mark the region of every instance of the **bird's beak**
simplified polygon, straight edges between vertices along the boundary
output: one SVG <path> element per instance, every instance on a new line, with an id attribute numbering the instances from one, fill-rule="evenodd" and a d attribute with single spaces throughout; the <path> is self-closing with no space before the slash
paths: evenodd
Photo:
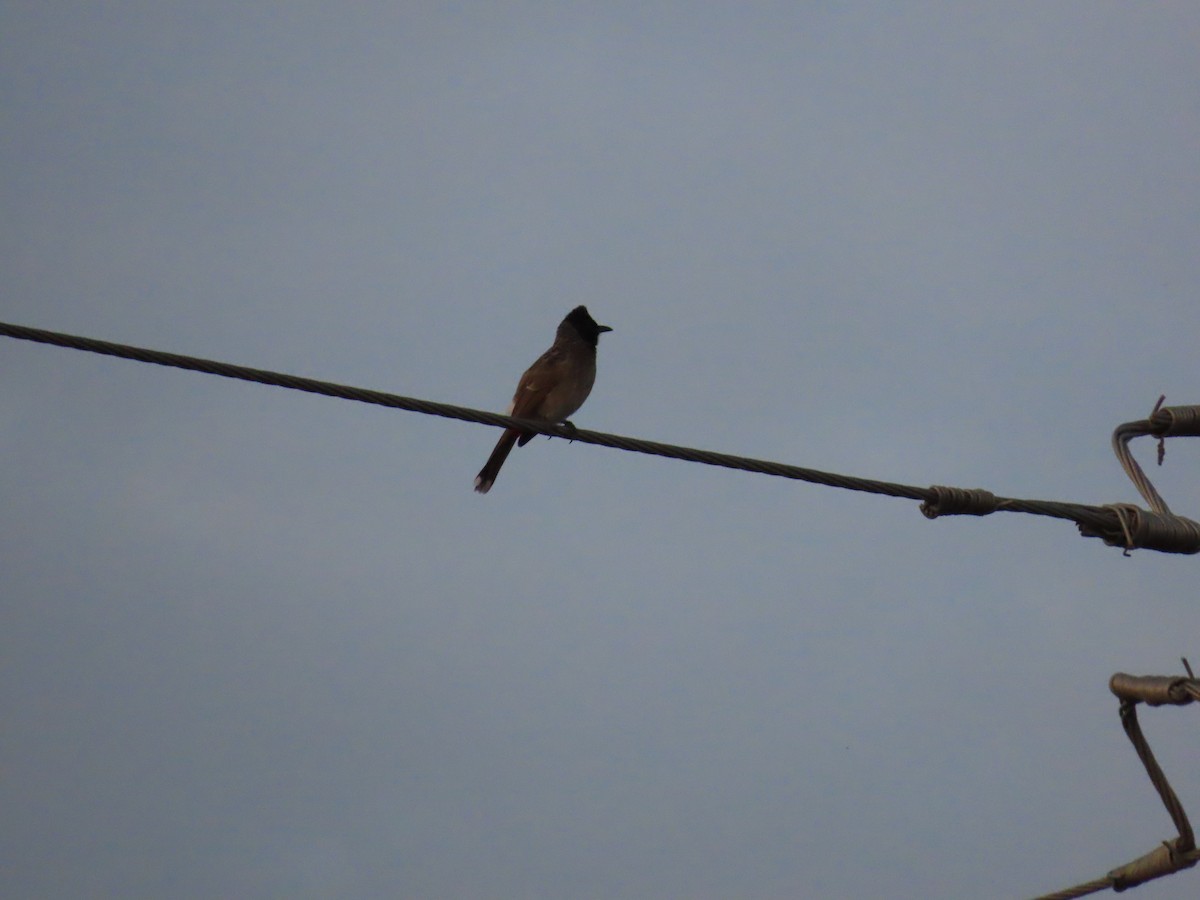
<path id="1" fill-rule="evenodd" d="M 597 327 L 599 333 L 610 332 L 614 330 L 609 326 L 602 325 L 598 325 Z"/>

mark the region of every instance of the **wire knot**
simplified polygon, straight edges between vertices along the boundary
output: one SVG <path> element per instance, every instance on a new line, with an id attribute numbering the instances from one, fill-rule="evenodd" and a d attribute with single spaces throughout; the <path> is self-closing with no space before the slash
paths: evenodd
<path id="1" fill-rule="evenodd" d="M 1157 465 L 1162 466 L 1165 455 L 1165 438 L 1171 436 L 1200 436 L 1200 406 L 1162 407 L 1165 395 L 1160 398 L 1146 423 L 1148 432 L 1157 438 Z"/>
<path id="2" fill-rule="evenodd" d="M 1125 865 L 1113 870 L 1109 874 L 1114 892 L 1121 892 L 1149 881 L 1196 865 L 1197 860 L 1190 855 L 1193 848 L 1187 847 L 1185 841 L 1177 838 L 1170 841 L 1166 841 L 1149 853 Z"/>
<path id="3" fill-rule="evenodd" d="M 1080 534 L 1085 537 L 1100 537 L 1106 545 L 1123 547 L 1125 555 L 1130 555 L 1130 551 L 1137 548 L 1153 549 L 1163 552 L 1186 554 L 1200 553 L 1200 523 L 1183 517 L 1144 510 L 1132 504 L 1109 504 L 1101 508 L 1113 513 L 1114 519 L 1109 526 L 1095 526 L 1090 524 L 1078 523 Z"/>
<path id="4" fill-rule="evenodd" d="M 1150 415 L 1151 434 L 1157 437 L 1180 436 L 1200 436 L 1200 405 L 1160 407 Z"/>
<path id="5" fill-rule="evenodd" d="M 985 489 L 970 489 L 935 485 L 928 489 L 930 495 L 921 505 L 920 510 L 929 520 L 944 515 L 969 515 L 982 516 L 991 514 L 1001 507 L 995 495 Z"/>
<path id="6" fill-rule="evenodd" d="M 1173 705 L 1186 705 L 1194 701 L 1188 689 L 1196 682 L 1184 676 L 1136 676 L 1123 673 L 1116 673 L 1111 677 L 1109 686 L 1112 693 L 1122 700 L 1134 703 L 1143 702 L 1150 706 Z"/>

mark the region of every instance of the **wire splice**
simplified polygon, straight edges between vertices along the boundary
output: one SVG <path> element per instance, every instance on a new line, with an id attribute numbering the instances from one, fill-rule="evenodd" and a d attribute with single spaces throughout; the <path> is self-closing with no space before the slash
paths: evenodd
<path id="1" fill-rule="evenodd" d="M 983 516 L 991 514 L 1000 508 L 1001 501 L 992 493 L 984 489 L 968 489 L 936 485 L 928 488 L 932 496 L 921 504 L 920 510 L 930 520 L 946 515 L 966 515 Z"/>

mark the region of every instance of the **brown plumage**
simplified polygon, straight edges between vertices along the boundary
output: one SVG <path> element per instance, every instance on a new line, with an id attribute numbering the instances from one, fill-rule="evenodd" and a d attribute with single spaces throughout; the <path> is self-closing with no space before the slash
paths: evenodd
<path id="1" fill-rule="evenodd" d="M 567 315 L 558 327 L 554 344 L 521 376 L 508 414 L 518 418 L 537 419 L 560 424 L 581 407 L 592 389 L 596 372 L 596 351 L 599 335 L 613 329 L 596 323 L 584 306 L 578 306 Z M 488 460 L 475 479 L 475 491 L 487 494 L 513 446 L 523 446 L 535 435 L 508 428 L 502 435 Z"/>

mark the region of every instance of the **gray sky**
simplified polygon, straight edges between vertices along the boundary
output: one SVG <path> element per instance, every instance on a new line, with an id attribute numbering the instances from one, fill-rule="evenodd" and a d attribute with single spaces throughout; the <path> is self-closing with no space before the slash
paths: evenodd
<path id="1" fill-rule="evenodd" d="M 1195 558 L 1110 549 L 1061 522 L 1016 515 L 926 521 L 912 503 L 543 439 L 514 453 L 489 496 L 470 488 L 497 435 L 492 429 L 0 339 L 0 713 L 0 893 L 7 897 L 244 898 L 1024 897 L 1096 877 L 1172 836 L 1171 824 L 1121 730 L 1107 680 L 1113 672 L 1178 673 L 1181 654 L 1199 664 Z M 616 330 L 601 340 L 598 382 L 576 425 L 887 480 L 986 487 L 1002 495 L 1102 503 L 1138 500 L 1107 446 L 1112 427 L 1167 403 L 1199 403 L 1200 6 L 1090 2 L 1046 4 L 6 3 L 0 10 L 3 320 L 483 408 L 504 409 L 518 377 L 577 303 Z M 1194 713 L 1146 710 L 1142 724 L 1185 806 L 1200 818 Z M 1200 518 L 1200 442 L 1174 441 L 1152 479 L 1177 512 Z M 1186 872 L 1138 891 L 1143 898 L 1195 897 L 1200 875 Z"/>

